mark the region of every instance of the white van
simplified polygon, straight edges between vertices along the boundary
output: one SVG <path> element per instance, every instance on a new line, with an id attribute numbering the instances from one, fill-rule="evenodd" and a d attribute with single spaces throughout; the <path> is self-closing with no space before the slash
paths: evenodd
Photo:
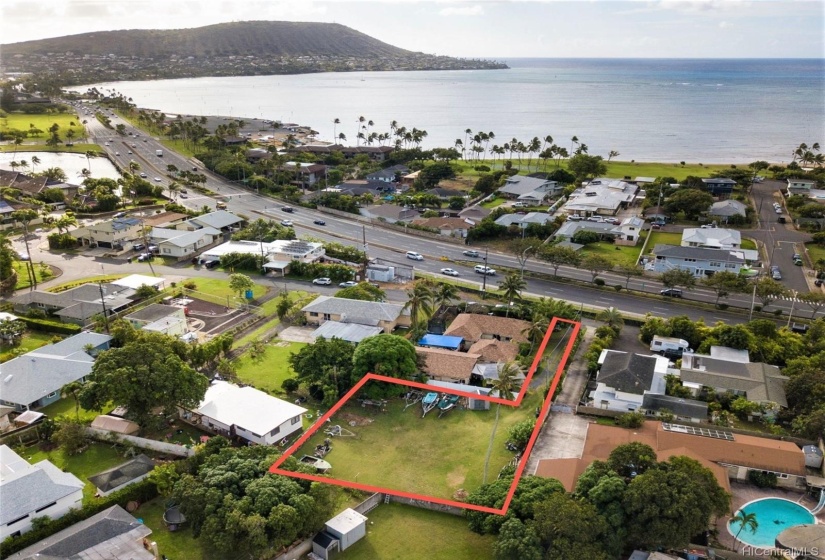
<path id="1" fill-rule="evenodd" d="M 650 347 L 650 352 L 682 356 L 680 355 L 684 352 L 690 352 L 691 350 L 687 341 L 683 339 L 670 337 L 654 336 L 651 342 Z"/>
<path id="2" fill-rule="evenodd" d="M 476 265 L 474 268 L 475 272 L 479 274 L 485 274 L 491 276 L 497 275 L 495 269 L 482 265 Z"/>
<path id="3" fill-rule="evenodd" d="M 405 256 L 409 259 L 420 261 L 424 260 L 422 255 L 416 252 L 408 251 Z"/>

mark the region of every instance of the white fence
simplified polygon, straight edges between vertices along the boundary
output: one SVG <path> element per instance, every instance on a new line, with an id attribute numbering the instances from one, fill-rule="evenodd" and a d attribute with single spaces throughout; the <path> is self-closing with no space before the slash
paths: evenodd
<path id="1" fill-rule="evenodd" d="M 182 445 L 167 443 L 140 437 L 127 435 L 111 431 L 88 427 L 86 430 L 89 435 L 95 439 L 107 441 L 114 440 L 125 444 L 129 444 L 139 448 L 153 450 L 161 453 L 170 454 L 182 457 L 189 457 L 195 454 L 195 450 Z"/>

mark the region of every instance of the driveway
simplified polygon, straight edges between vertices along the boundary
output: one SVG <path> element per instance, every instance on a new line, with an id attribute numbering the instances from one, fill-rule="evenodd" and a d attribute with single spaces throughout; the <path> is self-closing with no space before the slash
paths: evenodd
<path id="1" fill-rule="evenodd" d="M 528 459 L 525 472 L 531 474 L 535 474 L 538 463 L 541 459 L 562 458 L 580 458 L 584 447 L 588 426 L 592 422 L 584 417 L 573 414 L 551 412 L 544 424 Z"/>
<path id="2" fill-rule="evenodd" d="M 299 327 L 292 326 L 286 328 L 277 334 L 279 339 L 290 342 L 309 343 L 314 343 L 315 339 L 312 335 L 315 329 L 311 328 Z"/>

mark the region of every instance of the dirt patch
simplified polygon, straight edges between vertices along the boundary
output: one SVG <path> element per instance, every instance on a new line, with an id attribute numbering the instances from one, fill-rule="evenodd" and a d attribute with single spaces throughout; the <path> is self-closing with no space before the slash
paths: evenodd
<path id="1" fill-rule="evenodd" d="M 453 495 L 453 499 L 457 501 L 462 501 L 462 502 L 466 501 L 469 495 L 467 491 L 462 488 L 459 488 Z"/>
<path id="2" fill-rule="evenodd" d="M 448 486 L 453 487 L 459 486 L 465 482 L 466 474 L 466 470 L 463 466 L 459 466 L 454 470 L 447 475 L 447 482 Z"/>
<path id="3" fill-rule="evenodd" d="M 338 414 L 339 418 L 351 426 L 363 426 L 371 424 L 375 420 L 370 418 L 347 412 L 342 412 L 344 413 Z"/>

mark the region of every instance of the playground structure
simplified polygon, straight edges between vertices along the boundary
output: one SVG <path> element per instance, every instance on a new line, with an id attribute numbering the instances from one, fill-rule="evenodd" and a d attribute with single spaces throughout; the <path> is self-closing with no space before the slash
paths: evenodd
<path id="1" fill-rule="evenodd" d="M 429 392 L 423 397 L 422 402 L 422 406 L 423 410 L 422 419 L 429 412 L 437 406 L 440 399 L 439 394 L 435 392 Z"/>
<path id="2" fill-rule="evenodd" d="M 324 433 L 329 436 L 336 437 L 355 437 L 355 433 L 346 429 L 339 425 L 333 425 L 328 427 L 324 431 Z"/>
<path id="3" fill-rule="evenodd" d="M 456 407 L 457 404 L 460 398 L 458 395 L 443 395 L 441 399 L 438 404 L 439 414 L 438 416 L 439 418 L 446 413 Z"/>

